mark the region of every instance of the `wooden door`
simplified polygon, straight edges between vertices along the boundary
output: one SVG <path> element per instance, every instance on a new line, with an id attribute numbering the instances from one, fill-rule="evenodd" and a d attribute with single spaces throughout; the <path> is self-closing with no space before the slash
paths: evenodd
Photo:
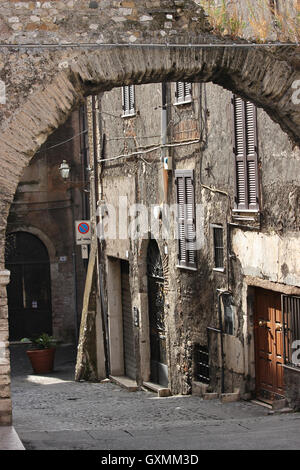
<path id="1" fill-rule="evenodd" d="M 254 330 L 255 334 L 256 370 L 256 393 L 258 397 L 264 400 L 274 400 L 284 397 L 284 385 L 282 364 L 284 363 L 283 344 L 282 312 L 281 307 L 281 295 L 278 293 L 261 289 L 256 289 L 255 316 Z"/>

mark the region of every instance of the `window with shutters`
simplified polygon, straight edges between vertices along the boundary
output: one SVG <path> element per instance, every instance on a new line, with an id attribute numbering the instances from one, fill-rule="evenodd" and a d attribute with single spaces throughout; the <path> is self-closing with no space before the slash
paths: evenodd
<path id="1" fill-rule="evenodd" d="M 233 146 L 235 157 L 235 209 L 242 211 L 259 211 L 259 186 L 258 182 L 257 135 L 257 117 L 256 108 L 254 104 L 237 96 L 233 96 L 232 100 L 233 126 Z"/>
<path id="2" fill-rule="evenodd" d="M 176 87 L 175 96 L 176 100 L 175 104 L 179 104 L 190 103 L 192 100 L 192 83 L 188 82 L 176 82 Z"/>
<path id="3" fill-rule="evenodd" d="M 134 85 L 131 85 L 127 86 L 123 86 L 122 89 L 122 100 L 123 112 L 123 116 L 131 116 L 135 115 L 135 90 Z"/>
<path id="4" fill-rule="evenodd" d="M 194 189 L 194 174 L 193 170 L 176 170 L 175 173 L 176 193 L 177 211 L 178 239 L 178 266 L 192 269 L 196 269 L 196 235 L 195 212 Z"/>

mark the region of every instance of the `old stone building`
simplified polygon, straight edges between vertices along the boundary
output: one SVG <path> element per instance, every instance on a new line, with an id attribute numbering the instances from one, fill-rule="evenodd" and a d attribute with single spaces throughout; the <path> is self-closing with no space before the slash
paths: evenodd
<path id="1" fill-rule="evenodd" d="M 109 373 L 113 380 L 132 388 L 143 385 L 165 393 L 215 393 L 247 398 L 256 397 L 268 401 L 289 397 L 290 389 L 284 383 L 293 380 L 294 371 L 292 353 L 297 350 L 299 305 L 299 176 L 300 154 L 281 130 L 266 114 L 251 103 L 215 85 L 202 83 L 176 82 L 122 87 L 88 100 L 87 107 L 90 118 L 90 138 L 95 138 L 99 175 L 98 235 L 100 242 L 102 273 L 105 286 L 102 290 L 108 351 Z M 98 130 L 92 135 L 93 124 Z"/>
<path id="2" fill-rule="evenodd" d="M 0 221 L 0 424 L 11 424 L 10 365 L 8 346 L 8 322 L 7 288 L 11 275 L 5 268 L 5 246 L 8 215 L 24 170 L 46 141 L 87 98 L 123 86 L 182 81 L 198 83 L 212 83 L 249 100 L 257 106 L 259 113 L 266 112 L 276 129 L 275 134 L 268 130 L 274 142 L 283 131 L 295 145 L 299 145 L 300 118 L 298 97 L 299 71 L 299 51 L 293 39 L 291 43 L 262 46 L 248 42 L 240 35 L 221 37 L 212 30 L 204 10 L 193 0 L 114 1 L 88 2 L 80 0 L 31 2 L 21 0 L 0 2 L 1 47 L 0 52 L 0 116 L 1 120 Z M 140 147 L 139 171 L 146 175 L 143 186 L 137 185 L 137 177 L 131 177 L 128 192 L 132 201 L 146 200 L 155 206 L 175 201 L 174 180 L 193 182 L 196 213 L 196 229 L 202 228 L 205 236 L 210 226 L 218 241 L 223 227 L 223 244 L 224 266 L 211 271 L 212 265 L 204 262 L 214 258 L 211 237 L 203 236 L 203 247 L 198 247 L 196 271 L 185 269 L 195 267 L 192 257 L 177 269 L 176 240 L 151 243 L 148 253 L 157 269 L 147 272 L 145 260 L 148 252 L 148 240 L 129 246 L 126 236 L 119 254 L 113 248 L 105 254 L 105 246 L 92 244 L 83 305 L 83 321 L 80 329 L 92 332 L 79 345 L 78 375 L 94 368 L 100 378 L 109 372 L 109 366 L 120 363 L 122 348 L 119 357 L 108 357 L 103 366 L 104 350 L 109 351 L 109 328 L 107 312 L 115 308 L 104 298 L 111 285 L 108 278 L 120 270 L 128 293 L 128 265 L 113 258 L 129 262 L 131 302 L 136 323 L 133 334 L 144 334 L 140 339 L 135 337 L 135 351 L 141 351 L 135 358 L 138 383 L 150 376 L 150 340 L 141 315 L 149 308 L 147 294 L 149 284 L 160 298 L 164 296 L 166 340 L 174 343 L 162 348 L 173 356 L 157 363 L 168 367 L 169 386 L 174 393 L 181 391 L 187 394 L 193 387 L 192 365 L 195 344 L 201 346 L 203 355 L 207 346 L 205 327 L 211 328 L 208 334 L 218 336 L 219 341 L 209 337 L 216 350 L 209 353 L 210 369 L 210 388 L 219 390 L 224 378 L 224 389 L 230 390 L 228 382 L 230 376 L 217 358 L 225 348 L 235 345 L 237 351 L 242 350 L 247 364 L 253 365 L 246 379 L 253 384 L 244 388 L 246 369 L 236 364 L 226 366 L 232 371 L 233 389 L 239 387 L 242 393 L 254 388 L 253 360 L 254 356 L 253 331 L 244 320 L 251 319 L 250 308 L 246 310 L 246 301 L 250 304 L 251 288 L 247 299 L 245 281 L 250 282 L 253 277 L 280 283 L 279 291 L 289 295 L 297 293 L 292 286 L 297 286 L 293 274 L 297 267 L 285 258 L 282 271 L 267 271 L 266 264 L 255 263 L 256 268 L 247 264 L 250 259 L 241 248 L 240 239 L 248 241 L 243 246 L 252 246 L 254 233 L 261 244 L 255 255 L 264 259 L 266 239 L 282 252 L 285 241 L 296 240 L 296 236 L 283 237 L 280 228 L 287 233 L 295 230 L 294 216 L 280 211 L 278 199 L 282 176 L 285 183 L 296 175 L 289 176 L 290 165 L 274 167 L 274 180 L 270 171 L 267 181 L 262 171 L 260 206 L 262 215 L 260 232 L 232 227 L 228 237 L 227 223 L 242 223 L 237 218 L 224 222 L 225 207 L 229 200 L 223 179 L 218 179 L 210 165 L 213 158 L 226 176 L 226 147 L 228 153 L 228 131 L 211 140 L 211 147 L 196 142 L 180 147 L 164 147 L 159 158 L 173 156 L 173 160 L 164 161 L 167 167 L 190 172 L 162 174 L 156 163 L 151 166 L 144 162 L 152 158 L 151 143 L 172 143 L 179 139 L 198 140 L 197 132 L 189 127 L 190 136 L 175 118 L 174 129 L 167 120 L 168 131 L 175 133 L 162 140 L 136 143 Z M 239 321 L 234 327 L 235 334 L 227 337 L 219 333 L 215 306 L 205 311 L 206 299 L 218 304 L 217 288 L 230 290 Z M 93 161 L 91 177 L 92 222 L 99 226 L 101 214 L 96 215 L 96 201 L 102 201 L 102 191 L 109 189 L 107 172 L 118 171 L 118 160 L 109 162 L 107 154 L 108 141 L 103 143 L 99 136 L 100 147 L 97 157 L 105 156 L 103 187 L 97 184 L 102 181 Z M 206 137 L 212 117 L 200 120 L 197 113 L 204 105 L 187 117 L 198 122 L 201 143 Z M 293 192 L 297 183 L 286 183 L 283 201 L 290 212 L 298 196 Z M 186 311 L 192 320 L 199 319 L 195 291 L 200 299 L 202 316 L 208 320 L 188 330 Z M 149 116 L 159 131 L 150 135 L 161 135 L 160 110 L 151 108 Z M 266 147 L 265 159 L 270 169 L 279 153 L 269 154 Z M 210 151 L 220 140 L 223 144 L 220 158 Z M 207 213 L 206 201 L 209 197 L 215 204 L 214 212 Z M 121 120 L 129 138 L 131 117 Z M 128 146 L 119 150 L 125 153 L 135 150 L 130 139 L 126 139 Z M 164 213 L 159 207 L 154 210 L 154 219 L 159 222 Z M 213 288 L 197 291 L 211 277 Z M 116 312 L 113 331 L 118 334 L 120 319 Z M 187 225 L 183 219 L 181 229 L 188 230 L 194 222 L 191 216 Z M 175 109 L 189 113 L 187 105 L 167 110 L 173 115 Z M 231 301 L 226 303 L 226 316 L 232 319 Z M 232 264 L 228 283 L 224 280 L 228 274 L 227 259 Z M 197 167 L 200 161 L 196 151 L 204 157 L 200 173 Z M 129 169 L 125 166 L 123 170 L 125 186 Z M 161 104 L 161 99 L 150 91 L 151 98 Z M 216 250 L 221 260 L 222 245 L 217 244 Z M 229 113 L 221 122 L 229 127 Z M 96 263 L 97 248 L 103 262 Z M 150 184 L 156 171 L 158 183 Z M 114 146 L 112 157 L 121 155 Z M 232 188 L 228 182 L 228 192 L 233 198 Z M 106 276 L 94 275 L 105 269 Z M 162 371 L 166 377 L 166 367 L 157 366 Z M 222 115 L 225 108 L 219 107 L 218 114 Z M 226 254 L 227 239 L 231 251 Z M 220 312 L 225 307 L 221 297 Z M 237 281 L 243 272 L 243 283 Z M 245 162 L 245 154 L 238 157 Z M 228 332 L 233 326 L 229 320 Z M 91 289 L 95 296 L 87 295 Z M 280 181 L 275 181 L 276 171 Z M 138 263 L 143 267 L 137 272 Z"/>

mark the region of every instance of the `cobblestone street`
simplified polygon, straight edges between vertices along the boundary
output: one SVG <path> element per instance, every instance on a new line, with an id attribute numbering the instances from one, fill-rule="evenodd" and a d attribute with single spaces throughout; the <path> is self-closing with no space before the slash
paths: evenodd
<path id="1" fill-rule="evenodd" d="M 90 383 L 73 381 L 75 351 L 73 347 L 63 346 L 57 349 L 55 372 L 46 376 L 33 375 L 23 346 L 12 345 L 11 349 L 13 414 L 13 424 L 26 449 L 45 450 L 191 450 L 217 449 L 300 449 L 300 413 L 270 414 L 270 409 L 245 401 L 223 404 L 218 400 L 206 401 L 194 396 L 177 396 L 166 398 L 158 398 L 154 393 L 145 391 L 129 392 L 112 383 Z"/>

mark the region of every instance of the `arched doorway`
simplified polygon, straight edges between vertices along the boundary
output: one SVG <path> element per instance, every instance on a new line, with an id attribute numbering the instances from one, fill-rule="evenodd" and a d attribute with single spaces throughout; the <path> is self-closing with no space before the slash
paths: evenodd
<path id="1" fill-rule="evenodd" d="M 148 290 L 149 319 L 150 341 L 150 380 L 165 387 L 168 387 L 168 369 L 167 362 L 166 337 L 164 307 L 164 279 L 162 262 L 158 246 L 155 240 L 149 242 L 147 253 L 147 268 Z"/>
<path id="2" fill-rule="evenodd" d="M 7 235 L 6 240 L 5 257 L 6 267 L 11 273 L 11 280 L 7 287 L 8 299 L 9 321 L 9 341 L 18 341 L 24 337 L 35 337 L 42 333 L 52 334 L 52 320 L 50 267 L 49 256 L 45 245 L 35 236 L 26 232 L 14 232 Z"/>

